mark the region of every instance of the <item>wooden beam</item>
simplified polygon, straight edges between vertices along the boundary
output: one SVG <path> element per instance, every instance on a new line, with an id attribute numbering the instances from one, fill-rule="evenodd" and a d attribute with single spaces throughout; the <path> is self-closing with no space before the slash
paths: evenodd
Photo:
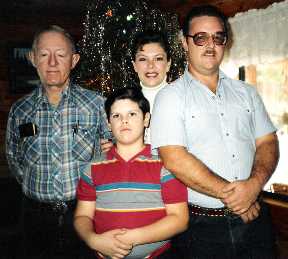
<path id="1" fill-rule="evenodd" d="M 281 2 L 285 0 L 248 0 L 250 1 L 244 0 L 189 0 L 185 1 L 167 0 L 150 0 L 152 5 L 164 10 L 172 12 L 177 13 L 181 22 L 188 12 L 194 6 L 205 4 L 211 4 L 217 6 L 221 10 L 229 17 L 233 17 L 236 13 L 248 11 L 250 9 L 261 9 L 266 8 L 270 5 L 277 2 Z"/>

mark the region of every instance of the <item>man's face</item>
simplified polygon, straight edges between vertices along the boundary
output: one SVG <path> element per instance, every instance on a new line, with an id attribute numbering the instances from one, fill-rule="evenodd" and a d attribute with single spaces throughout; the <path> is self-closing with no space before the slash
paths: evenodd
<path id="1" fill-rule="evenodd" d="M 185 50 L 187 51 L 189 64 L 189 70 L 197 79 L 197 76 L 208 76 L 213 74 L 218 73 L 219 67 L 222 61 L 224 54 L 225 45 L 216 45 L 213 41 L 212 37 L 210 36 L 206 44 L 202 46 L 197 46 L 191 37 L 187 37 L 183 41 L 183 45 Z M 205 32 L 211 35 L 224 31 L 223 25 L 220 20 L 216 17 L 204 16 L 193 18 L 190 24 L 189 31 L 189 35 L 194 35 L 200 32 Z"/>
<path id="2" fill-rule="evenodd" d="M 61 33 L 55 32 L 47 32 L 40 35 L 36 49 L 32 54 L 32 61 L 37 70 L 38 74 L 43 85 L 47 89 L 55 87 L 60 88 L 64 88 L 68 85 L 70 72 L 75 66 L 79 59 L 79 54 L 73 54 L 70 43 Z"/>

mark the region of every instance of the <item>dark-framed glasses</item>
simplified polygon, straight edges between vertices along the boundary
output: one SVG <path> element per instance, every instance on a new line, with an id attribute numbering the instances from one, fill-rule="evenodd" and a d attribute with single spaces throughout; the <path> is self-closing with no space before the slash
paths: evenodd
<path id="1" fill-rule="evenodd" d="M 205 32 L 199 32 L 192 35 L 187 34 L 186 36 L 192 38 L 195 45 L 199 46 L 203 46 L 208 44 L 210 36 L 211 38 L 212 36 L 213 43 L 216 45 L 225 45 L 227 41 L 227 33 L 225 32 L 220 31 L 213 34 L 212 34 Z"/>

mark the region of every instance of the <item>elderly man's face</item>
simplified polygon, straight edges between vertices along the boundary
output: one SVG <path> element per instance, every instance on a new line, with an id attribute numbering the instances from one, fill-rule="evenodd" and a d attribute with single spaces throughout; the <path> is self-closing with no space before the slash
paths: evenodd
<path id="1" fill-rule="evenodd" d="M 207 42 L 201 46 L 196 45 L 191 37 L 187 37 L 183 42 L 185 50 L 187 51 L 189 64 L 189 71 L 197 77 L 197 75 L 208 76 L 213 74 L 218 73 L 219 67 L 222 61 L 224 53 L 225 45 L 218 45 L 214 42 L 212 37 L 210 36 Z M 217 17 L 206 16 L 194 17 L 190 23 L 189 31 L 189 35 L 194 35 L 200 32 L 207 33 L 210 35 L 214 35 L 225 31 L 221 22 Z"/>
<path id="2" fill-rule="evenodd" d="M 70 71 L 74 68 L 77 63 L 79 59 L 79 54 L 73 54 L 70 43 L 61 33 L 57 32 L 47 32 L 40 35 L 36 49 L 32 54 L 32 61 L 37 70 L 39 76 L 42 83 L 45 88 L 53 88 L 51 87 L 63 88 L 67 86 L 69 82 Z"/>

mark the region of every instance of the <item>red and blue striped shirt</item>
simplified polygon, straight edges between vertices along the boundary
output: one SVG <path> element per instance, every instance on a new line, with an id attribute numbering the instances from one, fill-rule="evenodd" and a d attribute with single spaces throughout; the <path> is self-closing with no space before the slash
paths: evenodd
<path id="1" fill-rule="evenodd" d="M 148 225 L 166 216 L 165 204 L 169 204 L 183 202 L 187 202 L 187 188 L 180 182 L 169 172 L 164 168 L 158 156 L 152 156 L 150 145 L 147 145 L 143 150 L 128 161 L 123 160 L 119 155 L 114 147 L 103 157 L 93 163 L 87 169 L 81 176 L 77 191 L 78 199 L 89 201 L 96 201 L 96 210 L 94 216 L 94 224 L 96 233 L 102 233 L 112 229 L 121 228 L 131 229 Z M 134 253 L 144 253 L 141 255 L 147 255 L 167 243 L 167 241 L 144 245 L 134 249 Z"/>

